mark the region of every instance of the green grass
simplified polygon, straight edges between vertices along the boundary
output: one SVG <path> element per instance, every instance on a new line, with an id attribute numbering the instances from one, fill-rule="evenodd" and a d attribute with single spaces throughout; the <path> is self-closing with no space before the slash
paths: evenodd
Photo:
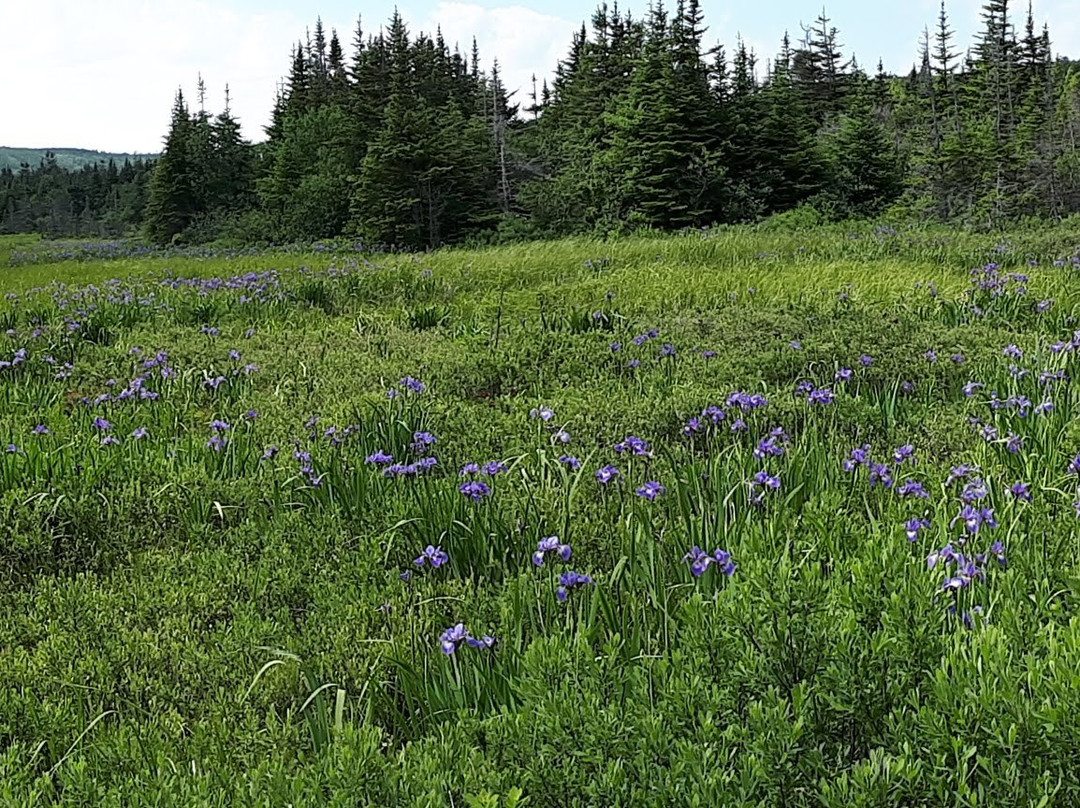
<path id="1" fill-rule="evenodd" d="M 1080 295 L 1068 228 L 990 237 L 936 230 L 894 233 L 862 226 L 805 232 L 750 229 L 615 241 L 579 240 L 413 256 L 369 256 L 321 251 L 228 258 L 182 256 L 6 265 L 12 253 L 42 250 L 28 239 L 0 237 L 0 336 L 0 429 L 0 504 L 0 805 L 819 806 L 1076 805 L 1080 650 L 1077 483 L 1068 466 L 1080 447 L 1075 350 L 1052 348 L 1074 338 Z M 378 451 L 415 461 L 415 432 L 434 433 L 435 468 L 415 478 L 388 478 L 364 459 Z M 995 515 L 973 535 L 960 519 L 964 482 L 947 479 L 963 463 L 987 484 L 967 497 Z M 956 567 L 926 559 L 950 543 L 980 570 L 956 594 L 942 587 Z M 737 567 L 729 578 L 715 563 L 698 579 L 683 558 L 693 546 L 728 551 Z M 889 488 L 841 465 L 863 443 L 895 478 Z M 459 622 L 496 645 L 441 654 L 439 634 Z M 531 563 L 538 541 L 551 535 L 572 546 L 572 559 Z M 973 287 L 971 270 L 999 262 L 1000 295 Z M 814 405 L 796 391 L 804 380 L 836 394 L 833 403 Z M 572 570 L 593 578 L 559 601 L 559 574 Z M 450 556 L 438 570 L 413 564 L 428 544 Z M 504 462 L 496 477 L 457 473 L 466 463 Z M 732 392 L 763 393 L 769 405 L 742 411 Z M 470 479 L 491 485 L 476 503 L 458 489 Z M 649 442 L 647 455 L 615 448 L 630 435 Z M 634 493 L 649 480 L 666 489 L 654 502 Z M 778 491 L 751 485 L 760 471 L 780 478 Z M 594 472 L 611 463 L 622 475 L 602 486 Z M 910 443 L 916 462 L 894 463 L 893 452 Z M 162 284 L 164 278 L 224 278 L 221 282 Z M 906 481 L 920 482 L 927 497 L 898 493 Z M 717 427 L 701 412 L 714 404 L 726 411 Z M 1029 485 L 1030 503 L 1008 492 L 1016 481 Z M 782 453 L 760 444 L 778 426 Z M 401 387 L 407 375 L 426 383 L 419 395 Z M 910 542 L 905 522 L 927 519 Z"/>

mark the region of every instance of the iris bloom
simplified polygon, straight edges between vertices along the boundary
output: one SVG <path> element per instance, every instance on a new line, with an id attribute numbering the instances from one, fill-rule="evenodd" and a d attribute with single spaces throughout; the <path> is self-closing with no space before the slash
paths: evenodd
<path id="1" fill-rule="evenodd" d="M 414 561 L 415 566 L 422 567 L 426 564 L 437 569 L 449 561 L 449 555 L 440 547 L 436 547 L 432 545 L 428 545 Z"/>
<path id="2" fill-rule="evenodd" d="M 917 541 L 920 532 L 925 529 L 930 527 L 932 523 L 928 519 L 922 518 L 915 518 L 908 520 L 905 524 L 905 532 L 909 541 L 913 542 Z"/>
<path id="3" fill-rule="evenodd" d="M 553 536 L 543 538 L 538 542 L 537 549 L 532 556 L 532 560 L 535 566 L 542 567 L 544 563 L 546 554 L 551 552 L 555 553 L 564 561 L 569 561 L 572 555 L 572 550 L 569 544 L 562 543 L 557 536 Z"/>
<path id="4" fill-rule="evenodd" d="M 570 592 L 574 589 L 581 586 L 594 584 L 594 580 L 590 576 L 574 572 L 568 572 L 560 575 L 559 584 L 556 594 L 559 601 L 564 602 L 568 599 Z"/>
<path id="5" fill-rule="evenodd" d="M 1030 502 L 1032 501 L 1032 496 L 1030 492 L 1030 485 L 1022 482 L 1015 482 L 1010 488 L 1010 492 L 1015 499 Z"/>
<path id="6" fill-rule="evenodd" d="M 596 471 L 596 477 L 599 483 L 606 485 L 619 477 L 620 473 L 619 469 L 611 465 L 607 465 Z"/>
<path id="7" fill-rule="evenodd" d="M 459 488 L 460 492 L 474 501 L 478 503 L 482 501 L 486 497 L 490 495 L 491 491 L 490 487 L 485 483 L 477 481 L 471 481 L 462 484 Z"/>
<path id="8" fill-rule="evenodd" d="M 666 488 L 660 483 L 656 481 L 648 481 L 638 488 L 636 492 L 638 496 L 653 502 L 659 496 L 666 494 Z"/>
<path id="9" fill-rule="evenodd" d="M 901 496 L 906 497 L 913 497 L 923 499 L 929 499 L 929 494 L 921 483 L 915 480 L 907 480 L 896 489 L 897 493 Z"/>

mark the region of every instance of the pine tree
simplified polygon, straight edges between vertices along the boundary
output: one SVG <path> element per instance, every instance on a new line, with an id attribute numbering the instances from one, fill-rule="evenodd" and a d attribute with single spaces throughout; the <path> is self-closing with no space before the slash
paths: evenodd
<path id="1" fill-rule="evenodd" d="M 239 121 L 233 116 L 229 89 L 226 85 L 224 109 L 212 121 L 212 141 L 214 158 L 213 183 L 209 195 L 213 212 L 222 213 L 235 212 L 249 208 L 254 200 L 254 179 L 255 175 L 254 152 L 250 144 L 242 138 Z"/>
<path id="2" fill-rule="evenodd" d="M 867 217 L 876 215 L 899 197 L 903 187 L 895 148 L 875 113 L 869 84 L 864 77 L 862 83 L 852 94 L 848 109 L 837 132 L 829 145 L 829 192 L 838 199 L 844 216 Z"/>
<path id="3" fill-rule="evenodd" d="M 182 91 L 178 90 L 172 112 L 169 132 L 166 137 L 162 153 L 156 164 L 150 184 L 147 204 L 145 228 L 149 239 L 158 243 L 167 243 L 183 233 L 192 222 L 197 210 L 197 197 L 194 185 L 195 169 L 192 160 L 191 145 L 194 126 L 183 96 Z"/>

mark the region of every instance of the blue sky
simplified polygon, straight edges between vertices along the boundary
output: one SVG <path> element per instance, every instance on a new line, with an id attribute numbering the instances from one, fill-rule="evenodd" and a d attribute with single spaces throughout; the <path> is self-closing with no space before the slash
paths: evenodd
<path id="1" fill-rule="evenodd" d="M 360 11 L 368 31 L 384 24 L 396 7 L 390 0 L 63 0 L 0 0 L 0 31 L 49 32 L 43 36 L 8 36 L 0 53 L 0 75 L 19 78 L 0 83 L 0 146 L 66 146 L 118 151 L 157 151 L 167 125 L 172 96 L 180 85 L 191 98 L 200 71 L 209 89 L 208 108 L 217 111 L 227 82 L 247 137 L 261 138 L 278 81 L 287 68 L 290 47 L 319 16 L 348 43 Z M 534 70 L 543 78 L 565 53 L 572 33 L 596 6 L 567 0 L 404 0 L 396 4 L 412 29 L 430 31 L 441 25 L 445 38 L 467 50 L 475 32 L 486 64 L 497 57 L 508 85 L 526 87 Z M 854 53 L 863 67 L 873 69 L 880 57 L 892 72 L 910 70 L 924 26 L 934 26 L 939 0 L 882 3 L 863 0 L 833 0 L 825 5 L 847 55 Z M 730 50 L 739 33 L 763 60 L 774 55 L 785 28 L 797 40 L 801 23 L 808 24 L 823 10 L 820 0 L 702 0 L 710 43 L 723 42 Z M 1036 20 L 1049 21 L 1056 51 L 1080 58 L 1080 0 L 1035 0 Z M 947 5 L 961 47 L 967 48 L 979 24 L 980 0 L 948 0 Z M 647 2 L 623 3 L 638 16 L 646 10 Z M 1027 3 L 1015 0 L 1017 24 L 1022 22 Z"/>

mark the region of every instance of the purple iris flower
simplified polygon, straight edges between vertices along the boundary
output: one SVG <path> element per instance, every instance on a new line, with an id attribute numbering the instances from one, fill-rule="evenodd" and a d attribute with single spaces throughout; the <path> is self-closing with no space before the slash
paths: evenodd
<path id="1" fill-rule="evenodd" d="M 715 563 L 728 577 L 732 577 L 738 566 L 733 562 L 729 553 L 722 549 L 715 549 L 711 555 L 697 546 L 695 546 L 685 555 L 683 560 L 690 563 L 692 575 L 698 578 L 705 574 L 709 567 Z"/>
<path id="2" fill-rule="evenodd" d="M 449 555 L 440 547 L 436 547 L 432 545 L 428 545 L 414 561 L 415 566 L 422 567 L 426 564 L 436 569 L 449 562 Z"/>
<path id="3" fill-rule="evenodd" d="M 486 497 L 490 495 L 491 491 L 490 487 L 485 483 L 477 481 L 471 481 L 462 484 L 459 488 L 460 492 L 474 501 L 478 503 L 482 501 Z"/>
<path id="4" fill-rule="evenodd" d="M 762 394 L 749 394 L 742 391 L 738 391 L 729 395 L 727 402 L 728 408 L 737 407 L 745 413 L 769 405 L 767 400 Z"/>
<path id="5" fill-rule="evenodd" d="M 555 553 L 564 561 L 569 561 L 572 556 L 572 550 L 570 545 L 562 542 L 555 536 L 542 538 L 538 543 L 537 549 L 532 556 L 532 560 L 535 566 L 542 567 L 544 563 L 547 553 Z"/>
<path id="6" fill-rule="evenodd" d="M 869 481 L 871 486 L 877 485 L 881 485 L 887 488 L 892 488 L 894 483 L 891 468 L 885 464 L 871 462 L 869 465 Z"/>
<path id="7" fill-rule="evenodd" d="M 555 415 L 554 411 L 547 405 L 544 405 L 539 408 L 534 409 L 530 411 L 530 418 L 538 418 L 545 422 L 551 421 Z"/>
<path id="8" fill-rule="evenodd" d="M 844 461 L 843 466 L 843 471 L 848 472 L 855 471 L 858 467 L 866 464 L 869 460 L 870 444 L 866 444 L 851 450 L 849 458 Z"/>
<path id="9" fill-rule="evenodd" d="M 770 474 L 764 470 L 756 473 L 750 482 L 751 495 L 750 500 L 752 504 L 759 505 L 763 503 L 768 492 L 771 491 L 778 491 L 781 487 L 781 481 L 779 477 Z"/>
<path id="10" fill-rule="evenodd" d="M 965 504 L 972 505 L 986 498 L 989 494 L 989 490 L 985 482 L 980 478 L 975 478 L 966 483 L 961 495 L 961 499 Z"/>
<path id="11" fill-rule="evenodd" d="M 422 393 L 426 390 L 426 385 L 422 382 L 410 376 L 407 376 L 399 380 L 399 386 L 410 392 L 418 395 Z"/>
<path id="12" fill-rule="evenodd" d="M 1069 473 L 1075 475 L 1080 475 L 1080 455 L 1078 455 L 1070 461 L 1068 468 Z"/>
<path id="13" fill-rule="evenodd" d="M 659 496 L 666 494 L 666 488 L 660 483 L 656 481 L 648 481 L 635 491 L 638 496 L 650 501 L 654 501 Z"/>
<path id="14" fill-rule="evenodd" d="M 453 654 L 457 649 L 469 636 L 467 631 L 463 623 L 459 623 L 454 626 L 444 631 L 440 636 L 440 645 L 442 652 L 449 656 Z"/>
<path id="15" fill-rule="evenodd" d="M 726 418 L 726 414 L 724 410 L 716 406 L 708 406 L 702 412 L 702 416 L 708 418 L 713 424 L 717 424 Z"/>
<path id="16" fill-rule="evenodd" d="M 909 541 L 914 542 L 918 539 L 920 532 L 925 529 L 929 528 L 932 524 L 930 520 L 923 518 L 915 518 L 908 520 L 905 524 L 905 532 Z"/>
<path id="17" fill-rule="evenodd" d="M 644 440 L 635 436 L 629 436 L 613 447 L 618 454 L 629 453 L 636 456 L 651 457 L 650 445 Z"/>
<path id="18" fill-rule="evenodd" d="M 1000 565 L 1003 567 L 1007 566 L 1007 562 L 1004 545 L 999 539 L 992 544 L 990 549 L 990 553 L 995 556 Z"/>
<path id="19" fill-rule="evenodd" d="M 432 446 L 438 443 L 438 438 L 434 435 L 428 432 L 420 431 L 416 431 L 413 436 L 414 441 L 411 448 L 417 453 L 424 453 Z"/>
<path id="20" fill-rule="evenodd" d="M 596 471 L 596 479 L 602 484 L 606 485 L 612 482 L 619 477 L 620 473 L 619 469 L 611 465 L 606 465 Z"/>
<path id="21" fill-rule="evenodd" d="M 755 458 L 760 459 L 765 459 L 769 457 L 779 457 L 785 455 L 785 449 L 775 438 L 770 437 L 761 440 L 755 448 L 753 452 Z"/>
<path id="22" fill-rule="evenodd" d="M 1022 482 L 1016 482 L 1009 489 L 1014 498 L 1021 501 L 1032 502 L 1032 495 L 1030 492 L 1030 484 Z"/>
<path id="23" fill-rule="evenodd" d="M 586 585 L 591 585 L 595 582 L 590 576 L 574 572 L 567 572 L 560 575 L 558 588 L 556 594 L 559 601 L 564 602 L 568 599 L 570 592 L 574 589 Z"/>
<path id="24" fill-rule="evenodd" d="M 929 499 L 929 494 L 920 482 L 913 480 L 907 480 L 896 488 L 896 492 L 903 497 L 912 497 L 922 499 Z"/>
<path id="25" fill-rule="evenodd" d="M 684 557 L 684 561 L 690 562 L 691 567 L 691 571 L 694 577 L 700 577 L 705 573 L 712 562 L 713 558 L 699 547 L 695 545 Z"/>
<path id="26" fill-rule="evenodd" d="M 900 465 L 908 461 L 914 462 L 914 447 L 910 444 L 906 444 L 896 448 L 893 453 L 893 460 L 896 465 Z"/>

